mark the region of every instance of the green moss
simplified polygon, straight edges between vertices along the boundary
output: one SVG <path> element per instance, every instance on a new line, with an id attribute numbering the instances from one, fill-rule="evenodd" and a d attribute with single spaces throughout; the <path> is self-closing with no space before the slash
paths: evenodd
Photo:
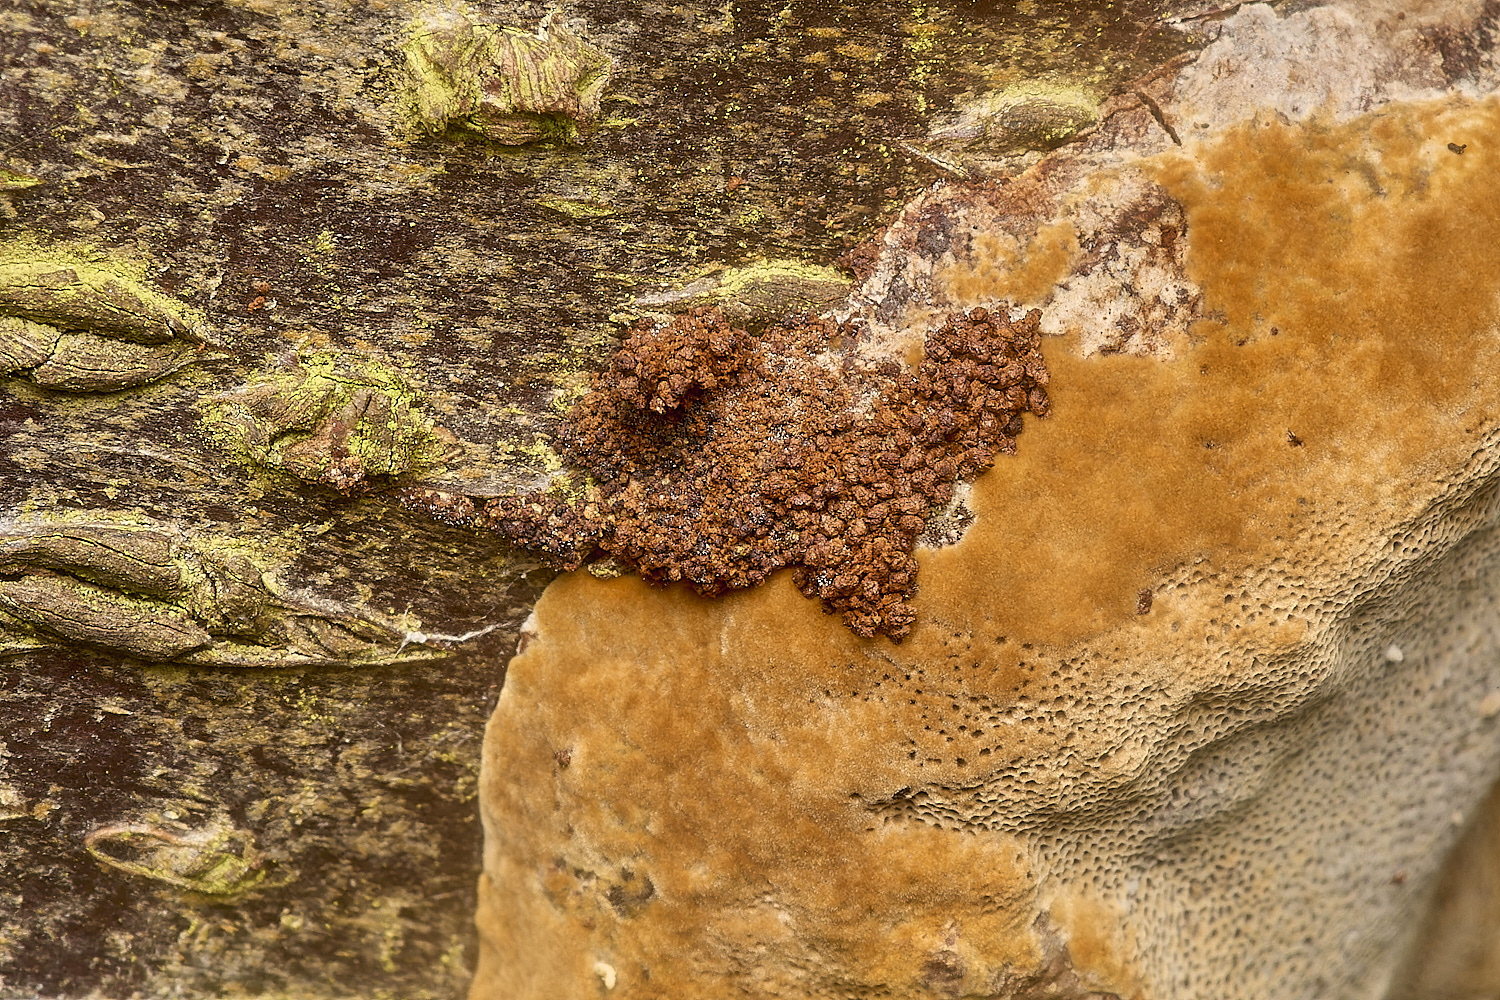
<path id="1" fill-rule="evenodd" d="M 560 416 L 566 416 L 574 407 L 590 390 L 591 381 L 588 374 L 582 367 L 582 362 L 566 367 L 560 367 L 552 381 L 555 387 L 555 392 L 549 405 L 551 410 Z"/>
<path id="2" fill-rule="evenodd" d="M 833 268 L 786 260 L 769 260 L 729 269 L 720 276 L 716 297 L 727 302 L 741 302 L 767 296 L 788 296 L 787 304 L 798 305 L 803 302 L 813 305 L 843 294 L 847 289 L 847 280 Z"/>

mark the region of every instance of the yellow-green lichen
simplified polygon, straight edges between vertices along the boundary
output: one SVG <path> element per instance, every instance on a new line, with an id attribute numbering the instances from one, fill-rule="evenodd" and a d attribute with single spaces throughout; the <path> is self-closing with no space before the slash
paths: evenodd
<path id="1" fill-rule="evenodd" d="M 202 407 L 205 426 L 238 458 L 251 467 L 352 493 L 372 479 L 392 479 L 441 461 L 444 447 L 430 420 L 423 414 L 418 396 L 397 372 L 375 361 L 329 350 L 297 355 L 236 390 L 206 401 Z"/>
<path id="2" fill-rule="evenodd" d="M 591 390 L 591 380 L 589 375 L 580 364 L 570 367 L 560 368 L 552 380 L 555 388 L 549 407 L 554 413 L 565 417 L 583 397 Z"/>
<path id="3" fill-rule="evenodd" d="M 559 474 L 563 472 L 565 465 L 563 458 L 557 451 L 544 441 L 540 439 L 536 439 L 531 442 L 516 446 L 515 451 L 529 459 L 547 475 L 554 478 L 554 483 Z"/>
<path id="4" fill-rule="evenodd" d="M 21 317 L 66 330 L 86 330 L 142 344 L 162 344 L 178 338 L 200 344 L 208 341 L 207 323 L 195 309 L 144 285 L 144 269 L 110 255 L 44 247 L 28 240 L 17 239 L 0 246 L 0 315 Z"/>
<path id="5" fill-rule="evenodd" d="M 276 575 L 291 562 L 292 553 L 260 539 L 250 542 L 225 535 L 185 531 L 172 525 L 137 517 L 76 512 L 0 525 L 0 655 L 83 643 L 149 662 L 228 667 L 299 667 L 336 664 L 378 664 L 429 659 L 443 654 L 422 647 L 426 637 L 356 607 L 310 596 L 281 584 Z"/>
<path id="6" fill-rule="evenodd" d="M 85 838 L 85 847 L 96 860 L 107 866 L 195 892 L 217 896 L 234 896 L 263 882 L 268 872 L 249 832 L 235 828 L 225 816 L 193 831 L 180 823 L 154 818 L 141 822 L 111 825 L 93 830 Z"/>
<path id="7" fill-rule="evenodd" d="M 0 246 L 0 375 L 19 374 L 44 387 L 68 392 L 111 392 L 154 382 L 192 363 L 209 340 L 209 328 L 201 314 L 173 298 L 145 286 L 142 269 L 105 254 L 43 246 L 21 237 Z"/>
<path id="8" fill-rule="evenodd" d="M 331 230 L 323 229 L 308 244 L 308 249 L 303 258 L 321 272 L 327 273 L 329 258 L 338 252 L 338 239 Z"/>
<path id="9" fill-rule="evenodd" d="M 715 304 L 732 316 L 762 315 L 779 316 L 791 313 L 817 313 L 829 308 L 847 295 L 850 287 L 848 279 L 833 268 L 791 260 L 759 260 L 739 267 L 721 267 L 688 279 L 675 288 L 635 297 L 634 306 L 645 309 L 681 309 L 706 304 Z"/>
<path id="10" fill-rule="evenodd" d="M 12 192 L 31 188 L 39 185 L 43 182 L 38 178 L 30 175 L 4 166 L 0 166 L 0 192 Z"/>
<path id="11" fill-rule="evenodd" d="M 410 112 L 418 129 L 436 135 L 452 130 L 472 133 L 505 146 L 541 141 L 575 142 L 598 118 L 602 95 L 613 68 L 608 54 L 548 16 L 533 34 L 477 23 L 455 9 L 429 11 L 410 23 L 404 53 L 409 85 Z"/>
<path id="12" fill-rule="evenodd" d="M 618 214 L 618 209 L 612 205 L 602 202 L 549 196 L 536 199 L 535 204 L 573 219 L 583 220 L 610 217 Z"/>

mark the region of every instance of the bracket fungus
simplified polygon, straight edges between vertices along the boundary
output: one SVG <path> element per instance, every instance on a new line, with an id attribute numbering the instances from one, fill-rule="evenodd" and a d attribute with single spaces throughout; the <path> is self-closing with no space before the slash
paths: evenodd
<path id="1" fill-rule="evenodd" d="M 934 185 L 890 226 L 850 311 L 880 339 L 923 326 L 927 318 L 1024 298 L 1046 343 L 1051 417 L 1029 427 L 1023 449 L 972 485 L 973 525 L 958 544 L 916 554 L 923 582 L 902 644 L 874 643 L 804 611 L 797 593 L 826 568 L 806 550 L 795 573 L 710 601 L 632 579 L 569 574 L 550 584 L 526 629 L 486 735 L 480 961 L 471 1000 L 516 1000 L 597 993 L 606 964 L 613 996 L 1229 1000 L 1497 995 L 1495 963 L 1462 958 L 1495 943 L 1493 889 L 1467 893 L 1476 926 L 1426 916 L 1467 881 L 1493 887 L 1500 766 L 1500 202 L 1500 88 L 1491 5 L 1337 3 L 1224 9 L 1211 45 L 1146 80 L 1090 135 L 1004 183 Z M 650 529 L 700 533 L 691 478 L 669 467 L 689 459 L 664 432 L 616 450 L 610 414 L 626 411 L 713 447 L 720 430 L 680 404 L 743 377 L 730 333 L 705 316 L 703 340 L 633 343 L 574 423 L 573 449 L 604 461 L 594 508 L 503 503 L 477 513 L 520 528 L 592 518 L 652 574 L 673 572 Z M 719 461 L 735 483 L 724 523 L 758 530 L 753 505 L 790 465 L 738 465 Z M 606 505 L 633 490 L 667 495 L 639 528 Z M 809 418 L 770 398 L 764 455 L 783 453 L 776 427 Z M 849 463 L 840 438 L 821 432 L 799 461 Z M 803 523 L 869 523 L 840 497 Z M 974 382 L 947 368 L 934 389 L 962 401 Z M 795 480 L 785 502 L 796 513 L 815 495 Z"/>

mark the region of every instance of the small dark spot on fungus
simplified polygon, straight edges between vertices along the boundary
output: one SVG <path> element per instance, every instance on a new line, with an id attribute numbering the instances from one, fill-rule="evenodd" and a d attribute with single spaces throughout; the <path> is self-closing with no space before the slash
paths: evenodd
<path id="1" fill-rule="evenodd" d="M 1153 592 L 1149 589 L 1140 589 L 1137 594 L 1136 607 L 1136 615 L 1145 615 L 1149 613 L 1153 604 Z"/>
<path id="2" fill-rule="evenodd" d="M 605 898 L 618 913 L 628 917 L 635 916 L 655 895 L 654 885 L 649 876 L 637 873 L 629 869 L 621 869 L 620 880 L 605 891 Z"/>
<path id="3" fill-rule="evenodd" d="M 571 746 L 555 751 L 554 757 L 559 767 L 565 769 L 570 765 L 573 752 Z"/>
<path id="4" fill-rule="evenodd" d="M 462 519 L 549 555 L 569 570 L 601 552 L 653 582 L 684 581 L 706 596 L 759 584 L 778 568 L 793 567 L 796 586 L 864 638 L 880 633 L 898 641 L 913 627 L 917 565 L 911 554 L 926 515 L 951 500 L 955 479 L 990 469 L 997 454 L 1012 452 L 1022 413 L 1047 414 L 1047 371 L 1039 349 L 1039 311 L 1012 321 L 1004 309 L 951 317 L 927 338 L 923 360 L 912 370 L 862 364 L 852 353 L 826 367 L 813 361 L 835 343 L 854 342 L 856 330 L 826 320 L 791 317 L 754 336 L 715 309 L 698 309 L 663 325 L 639 324 L 568 417 L 561 437 L 566 457 L 593 480 L 581 498 L 544 493 L 492 498 L 468 515 L 451 498 L 408 490 L 401 500 L 445 520 Z"/>
<path id="5" fill-rule="evenodd" d="M 928 989 L 942 996 L 957 996 L 961 994 L 966 968 L 961 956 L 951 950 L 946 949 L 932 953 L 922 968 L 922 982 Z"/>
<path id="6" fill-rule="evenodd" d="M 1456 154 L 1463 154 L 1467 147 L 1467 144 L 1460 144 L 1449 142 L 1446 147 L 1452 152 Z"/>

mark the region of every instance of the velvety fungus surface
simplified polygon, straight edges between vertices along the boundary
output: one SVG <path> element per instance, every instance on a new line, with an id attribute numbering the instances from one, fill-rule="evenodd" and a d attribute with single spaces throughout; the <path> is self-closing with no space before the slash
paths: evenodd
<path id="1" fill-rule="evenodd" d="M 1172 567 L 1209 559 L 1221 569 L 1269 557 L 1324 525 L 1382 508 L 1412 517 L 1430 493 L 1424 473 L 1460 461 L 1494 419 L 1494 396 L 1478 390 L 1498 368 L 1494 338 L 1500 263 L 1487 249 L 1500 240 L 1500 201 L 1485 178 L 1500 154 L 1500 104 L 1397 105 L 1349 123 L 1251 121 L 1211 144 L 1161 158 L 1149 168 L 1186 209 L 1189 275 L 1204 289 L 1203 313 L 1172 361 L 1049 351 L 1055 418 L 1039 426 L 1003 475 L 980 478 L 971 504 L 978 518 L 962 545 L 928 555 L 928 596 L 943 605 L 942 617 L 969 623 L 980 608 L 1000 633 L 1061 646 L 1121 623 L 1134 612 L 1138 592 Z M 1461 156 L 1446 148 L 1453 138 L 1475 139 Z"/>

